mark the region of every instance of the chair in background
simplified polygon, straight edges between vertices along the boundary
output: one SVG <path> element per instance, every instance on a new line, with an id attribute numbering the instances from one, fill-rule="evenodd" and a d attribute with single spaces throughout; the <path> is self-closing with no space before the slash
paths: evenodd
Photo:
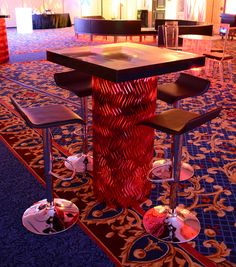
<path id="1" fill-rule="evenodd" d="M 164 26 L 163 24 L 162 27 L 163 35 L 164 45 L 165 47 L 171 49 L 178 49 L 178 28 L 178 21 L 166 21 Z"/>
<path id="2" fill-rule="evenodd" d="M 227 65 L 227 69 L 225 72 L 229 74 L 229 78 L 231 82 L 233 82 L 232 69 L 232 62 L 233 56 L 227 54 L 227 44 L 230 25 L 228 24 L 220 24 L 218 28 L 218 32 L 222 37 L 224 39 L 223 46 L 222 50 L 216 49 L 218 50 L 212 50 L 212 51 L 208 53 L 203 53 L 206 57 L 206 61 L 205 68 L 207 77 L 208 76 L 216 77 L 217 72 L 219 73 L 221 82 L 224 82 L 224 65 Z"/>
<path id="3" fill-rule="evenodd" d="M 178 199 L 177 195 L 180 178 L 180 172 L 183 138 L 184 134 L 215 118 L 220 114 L 221 108 L 217 108 L 201 115 L 191 112 L 185 111 L 181 109 L 173 109 L 162 112 L 162 113 L 140 122 L 138 125 L 141 125 L 153 128 L 160 131 L 173 135 L 174 143 L 174 147 L 172 156 L 173 160 L 173 167 L 172 174 L 173 180 L 170 185 L 169 205 L 159 205 L 152 208 L 146 212 L 143 218 L 143 223 L 146 230 L 149 233 L 162 241 L 174 243 L 180 243 L 187 242 L 195 238 L 200 233 L 200 223 L 196 216 L 188 210 L 179 206 L 178 205 Z"/>
<path id="4" fill-rule="evenodd" d="M 199 77 L 184 73 L 180 73 L 178 79 L 173 83 L 169 83 L 163 84 L 158 86 L 157 95 L 157 99 L 165 102 L 168 104 L 173 105 L 174 108 L 180 108 L 180 100 L 185 98 L 198 96 L 201 95 L 207 91 L 210 85 L 210 81 Z M 158 177 L 165 175 L 166 177 L 170 176 L 172 163 L 170 159 L 161 159 L 157 160 L 153 163 L 153 167 L 150 173 L 150 176 L 154 174 Z M 189 164 L 183 161 L 181 165 L 180 180 L 182 181 L 186 180 L 192 177 L 194 173 L 193 167 Z M 172 148 L 174 145 L 174 140 L 172 143 Z M 160 178 L 160 183 L 162 180 Z"/>
<path id="5" fill-rule="evenodd" d="M 88 137 L 87 133 L 88 109 L 87 97 L 92 95 L 92 76 L 89 75 L 76 70 L 71 71 L 59 73 L 55 73 L 54 76 L 55 81 L 58 86 L 71 92 L 78 96 L 81 100 L 81 105 L 82 109 L 83 117 L 85 124 L 83 124 L 83 144 L 82 153 L 70 156 L 66 159 L 68 160 L 65 164 L 68 169 L 71 169 L 71 164 L 68 163 L 68 161 L 72 163 L 73 166 L 77 172 L 85 172 L 86 170 L 91 171 L 93 170 L 93 160 L 92 156 L 88 154 Z"/>
<path id="6" fill-rule="evenodd" d="M 32 128 L 42 129 L 43 148 L 44 168 L 44 173 L 46 184 L 46 199 L 37 202 L 27 209 L 24 213 L 22 219 L 23 225 L 30 231 L 37 234 L 46 235 L 55 234 L 66 230 L 76 223 L 79 214 L 79 210 L 75 204 L 68 200 L 53 197 L 52 167 L 51 138 L 51 133 L 50 128 L 75 123 L 84 123 L 83 119 L 63 105 L 53 105 L 38 107 L 30 107 L 24 108 L 18 103 L 14 97 L 11 97 L 12 103 L 17 111 L 25 121 L 28 126 Z"/>

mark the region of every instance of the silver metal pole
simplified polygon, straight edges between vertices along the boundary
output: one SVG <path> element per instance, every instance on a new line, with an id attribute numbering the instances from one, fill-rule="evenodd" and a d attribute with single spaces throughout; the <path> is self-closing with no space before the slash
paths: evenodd
<path id="1" fill-rule="evenodd" d="M 177 206 L 177 195 L 180 177 L 182 153 L 183 135 L 174 135 L 173 142 L 174 140 L 174 153 L 172 161 L 173 163 L 172 172 L 172 176 L 174 179 L 170 187 L 170 207 L 174 215 L 175 209 Z"/>
<path id="2" fill-rule="evenodd" d="M 87 97 L 86 96 L 82 98 L 83 115 L 84 124 L 83 125 L 83 152 L 86 156 L 88 152 L 88 142 L 87 131 L 88 115 Z"/>
<path id="3" fill-rule="evenodd" d="M 44 129 L 43 129 L 42 135 L 43 133 L 43 148 L 44 166 L 44 173 L 46 184 L 46 197 L 49 204 L 52 205 L 53 199 L 52 187 L 53 188 L 51 173 L 52 167 L 52 161 L 51 142 L 51 136 L 50 129 L 48 128 Z"/>

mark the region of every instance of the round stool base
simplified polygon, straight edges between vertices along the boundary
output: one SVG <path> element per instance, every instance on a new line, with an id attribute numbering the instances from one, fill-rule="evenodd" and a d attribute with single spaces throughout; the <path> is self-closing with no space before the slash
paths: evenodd
<path id="1" fill-rule="evenodd" d="M 172 180 L 171 177 L 171 170 L 172 164 L 171 160 L 167 159 L 162 159 L 158 160 L 153 163 L 153 167 L 149 173 L 147 178 L 153 182 L 162 182 L 162 180 Z M 193 167 L 190 164 L 183 162 L 181 163 L 180 180 L 180 181 L 184 181 L 189 179 L 194 175 L 194 171 Z"/>
<path id="2" fill-rule="evenodd" d="M 70 201 L 63 199 L 55 198 L 53 202 L 54 206 L 50 206 L 46 199 L 40 201 L 34 204 L 25 211 L 22 218 L 22 222 L 25 228 L 32 232 L 36 234 L 43 235 L 47 235 L 56 234 L 65 231 L 71 227 L 78 221 L 79 211 L 76 205 Z"/>
<path id="3" fill-rule="evenodd" d="M 192 214 L 189 210 L 183 208 L 177 207 L 174 214 L 172 214 L 172 210 L 167 206 L 160 205 L 153 208 L 147 211 L 144 216 L 143 221 L 144 226 L 146 231 L 158 239 L 165 242 L 176 243 L 182 243 L 190 241 L 198 235 L 200 231 L 200 223 L 196 216 Z"/>
<path id="4" fill-rule="evenodd" d="M 67 163 L 69 162 L 65 162 L 65 166 L 70 170 L 72 170 L 72 169 L 71 165 L 72 164 L 75 170 L 76 172 L 81 173 L 85 172 L 85 161 L 87 157 L 88 162 L 87 167 L 87 171 L 93 171 L 93 158 L 89 155 L 81 154 L 77 154 L 75 155 L 69 156 L 67 159 L 71 164 Z"/>

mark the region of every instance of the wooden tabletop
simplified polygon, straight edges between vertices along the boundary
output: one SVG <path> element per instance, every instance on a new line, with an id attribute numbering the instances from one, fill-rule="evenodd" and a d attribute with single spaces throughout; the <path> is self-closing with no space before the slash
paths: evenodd
<path id="1" fill-rule="evenodd" d="M 58 50 L 47 50 L 47 59 L 52 62 L 71 68 L 80 70 L 92 75 L 115 82 L 121 82 L 168 73 L 188 69 L 192 67 L 203 66 L 205 61 L 205 57 L 200 55 L 161 48 L 157 47 L 134 43 L 118 43 L 114 44 L 108 44 L 95 46 L 66 48 Z"/>

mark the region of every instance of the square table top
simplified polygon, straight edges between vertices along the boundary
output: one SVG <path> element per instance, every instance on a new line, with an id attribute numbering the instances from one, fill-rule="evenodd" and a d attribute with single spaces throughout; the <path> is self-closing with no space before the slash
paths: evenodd
<path id="1" fill-rule="evenodd" d="M 176 51 L 159 47 L 127 42 L 128 43 L 120 43 L 100 45 L 95 46 L 79 47 L 66 48 L 58 50 L 47 50 L 47 59 L 52 62 L 74 69 L 78 69 L 89 74 L 114 82 L 123 82 L 167 73 L 179 71 L 188 69 L 192 67 L 203 66 L 205 62 L 205 57 L 201 55 L 186 52 Z"/>

